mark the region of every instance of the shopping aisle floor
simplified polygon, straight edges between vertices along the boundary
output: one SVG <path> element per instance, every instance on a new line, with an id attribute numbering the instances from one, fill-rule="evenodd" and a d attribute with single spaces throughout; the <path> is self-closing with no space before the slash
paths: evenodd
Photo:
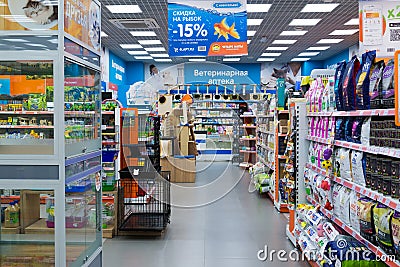
<path id="1" fill-rule="evenodd" d="M 116 237 L 105 241 L 104 246 L 103 262 L 105 267 L 125 267 L 129 266 L 146 267 L 226 267 L 291 266 L 308 266 L 307 262 L 279 262 L 276 255 L 273 261 L 259 261 L 256 253 L 267 245 L 269 250 L 284 250 L 288 253 L 294 249 L 290 242 L 286 239 L 285 230 L 287 219 L 285 215 L 277 213 L 269 199 L 262 198 L 256 193 L 248 193 L 249 175 L 237 167 L 225 162 L 215 162 L 211 164 L 203 162 L 198 162 L 197 167 L 198 171 L 196 184 L 189 186 L 204 188 L 206 184 L 222 178 L 239 181 L 233 189 L 222 198 L 212 203 L 196 208 L 172 208 L 171 223 L 168 227 L 163 237 L 152 238 Z M 228 188 L 233 183 L 226 182 Z M 174 201 L 181 205 L 181 201 Z M 236 178 L 243 175 L 242 179 Z M 171 189 L 173 195 L 175 189 Z"/>

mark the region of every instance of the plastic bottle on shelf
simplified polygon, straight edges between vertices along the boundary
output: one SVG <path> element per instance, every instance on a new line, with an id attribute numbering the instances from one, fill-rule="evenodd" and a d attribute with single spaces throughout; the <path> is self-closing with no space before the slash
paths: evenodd
<path id="1" fill-rule="evenodd" d="M 10 217 L 10 213 L 11 205 L 8 205 L 5 210 L 4 212 L 5 216 L 5 222 L 4 220 L 5 224 L 4 225 L 6 228 L 11 227 L 13 226 L 11 226 Z"/>

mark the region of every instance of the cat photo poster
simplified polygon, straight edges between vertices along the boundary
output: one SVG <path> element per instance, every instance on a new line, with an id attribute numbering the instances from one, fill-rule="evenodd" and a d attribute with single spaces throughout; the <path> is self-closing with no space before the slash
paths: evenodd
<path id="1" fill-rule="evenodd" d="M 269 63 L 265 63 L 261 65 L 261 83 L 267 86 L 267 88 L 272 89 L 276 88 L 276 81 L 279 77 L 285 79 L 286 83 L 286 89 L 294 87 L 297 80 L 301 78 L 301 63 L 295 62 L 291 62 L 293 63 L 281 64 Z"/>

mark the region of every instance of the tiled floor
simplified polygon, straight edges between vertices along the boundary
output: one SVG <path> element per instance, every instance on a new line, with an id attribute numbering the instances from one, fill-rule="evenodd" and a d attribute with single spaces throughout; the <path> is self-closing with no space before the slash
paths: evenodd
<path id="1" fill-rule="evenodd" d="M 215 182 L 226 186 L 227 190 L 238 181 L 237 185 L 227 194 L 222 198 L 208 205 L 200 205 L 196 208 L 185 208 L 173 207 L 170 224 L 164 236 L 155 238 L 147 238 L 117 237 L 105 241 L 104 245 L 103 262 L 105 267 L 123 267 L 127 266 L 148 267 L 230 267 L 285 266 L 308 266 L 307 262 L 279 262 L 277 258 L 272 261 L 259 261 L 256 253 L 267 245 L 269 250 L 284 250 L 288 253 L 294 249 L 290 242 L 286 239 L 285 230 L 287 219 L 285 215 L 277 213 L 269 199 L 262 198 L 256 193 L 248 193 L 249 178 L 241 169 L 226 162 L 217 162 L 212 164 L 199 162 L 197 166 L 198 172 L 196 184 L 189 187 L 193 189 L 197 187 L 204 189 L 207 184 Z M 197 196 L 192 190 L 190 194 L 180 194 L 175 192 L 180 189 L 172 189 L 172 195 L 178 195 L 182 199 L 172 200 L 180 205 L 184 202 L 183 197 L 188 198 L 187 203 L 198 204 L 199 199 L 204 203 L 211 199 L 216 199 L 213 194 L 209 194 L 210 199 Z M 199 193 L 205 195 L 204 190 Z"/>

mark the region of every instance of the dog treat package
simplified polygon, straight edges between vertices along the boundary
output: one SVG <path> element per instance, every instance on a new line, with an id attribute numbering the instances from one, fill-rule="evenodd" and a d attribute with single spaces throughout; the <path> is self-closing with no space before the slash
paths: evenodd
<path id="1" fill-rule="evenodd" d="M 372 68 L 372 72 L 371 74 L 369 91 L 370 97 L 370 101 L 368 104 L 368 108 L 373 109 L 380 108 L 380 102 L 382 95 L 382 77 L 383 71 L 385 67 L 385 62 L 382 60 L 375 63 Z"/>
<path id="2" fill-rule="evenodd" d="M 362 56 L 362 64 L 360 68 L 359 72 L 357 76 L 356 95 L 356 108 L 359 110 L 368 109 L 370 100 L 369 99 L 370 79 L 371 67 L 375 59 L 376 55 L 376 51 L 371 51 L 364 53 Z"/>
<path id="3" fill-rule="evenodd" d="M 366 197 L 363 197 L 359 199 L 358 203 L 360 215 L 359 214 L 360 224 L 360 232 L 361 236 L 362 236 L 369 241 L 375 244 L 376 243 L 375 232 L 374 222 L 372 212 L 372 210 L 376 203 L 372 200 Z"/>
<path id="4" fill-rule="evenodd" d="M 392 255 L 394 254 L 394 248 L 392 239 L 391 234 L 391 229 L 390 225 L 393 213 L 393 210 L 381 203 L 378 203 L 373 209 L 373 217 L 376 235 L 377 240 L 380 246 L 388 253 Z"/>
<path id="5" fill-rule="evenodd" d="M 397 259 L 400 259 L 400 212 L 396 211 L 395 211 L 392 218 L 391 227 L 393 242 L 395 253 Z"/>
<path id="6" fill-rule="evenodd" d="M 343 109 L 347 111 L 354 110 L 356 110 L 356 76 L 360 67 L 360 63 L 357 56 L 353 56 L 353 57 L 347 65 L 343 82 L 342 95 L 343 93 Z"/>
<path id="7" fill-rule="evenodd" d="M 366 174 L 365 168 L 366 166 L 364 154 L 363 152 L 356 151 L 352 151 L 351 156 L 352 177 L 354 182 L 362 186 L 366 186 L 365 177 L 365 172 Z"/>
<path id="8" fill-rule="evenodd" d="M 359 195 L 357 192 L 353 191 L 351 191 L 350 198 L 350 226 L 359 233 L 360 231 L 360 226 L 359 215 L 360 215 L 358 203 Z"/>
<path id="9" fill-rule="evenodd" d="M 371 145 L 370 144 L 370 135 L 371 117 L 367 117 L 369 118 L 364 119 L 361 130 L 361 144 L 367 146 Z"/>
<path id="10" fill-rule="evenodd" d="M 342 90 L 343 84 L 343 79 L 345 74 L 346 66 L 347 62 L 343 61 L 337 64 L 337 66 L 335 76 L 335 83 L 334 88 L 335 96 L 336 108 L 338 111 L 342 111 L 344 110 L 343 105 L 343 94 Z"/>

